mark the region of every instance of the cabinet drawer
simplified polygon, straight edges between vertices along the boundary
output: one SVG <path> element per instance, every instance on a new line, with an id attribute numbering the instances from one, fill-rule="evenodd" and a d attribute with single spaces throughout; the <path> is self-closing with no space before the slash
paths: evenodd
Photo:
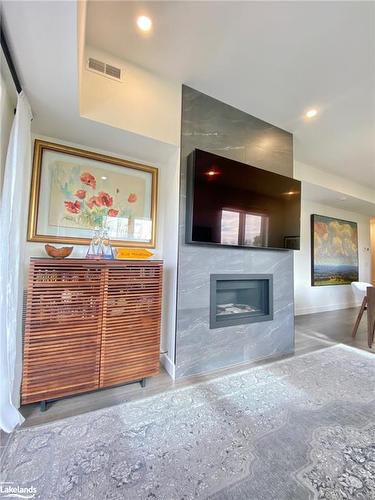
<path id="1" fill-rule="evenodd" d="M 141 265 L 134 265 L 125 270 L 109 269 L 105 287 L 106 291 L 106 299 L 103 310 L 101 360 L 100 381 L 100 388 L 140 379 L 159 373 L 159 358 L 162 286 L 162 266 L 158 264 L 153 265 L 149 264 L 146 269 Z"/>
<path id="2" fill-rule="evenodd" d="M 99 385 L 101 331 L 103 292 L 101 268 L 97 265 L 70 263 L 68 261 L 59 262 L 51 261 L 30 264 L 29 283 L 26 312 L 26 320 L 24 344 L 23 373 L 21 400 L 22 404 L 55 398 L 96 389 Z"/>
<path id="3" fill-rule="evenodd" d="M 73 340 L 69 338 L 63 340 L 59 339 L 55 341 L 53 338 L 37 343 L 30 343 L 25 346 L 23 370 L 22 399 L 22 404 L 48 399 L 54 399 L 65 395 L 97 389 L 99 384 L 100 337 L 91 335 L 82 336 Z"/>

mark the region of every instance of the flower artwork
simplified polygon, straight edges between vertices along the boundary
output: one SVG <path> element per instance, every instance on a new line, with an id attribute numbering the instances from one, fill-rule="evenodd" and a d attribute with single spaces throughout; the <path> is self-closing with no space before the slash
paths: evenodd
<path id="1" fill-rule="evenodd" d="M 108 229 L 110 239 L 120 246 L 133 243 L 143 246 L 152 246 L 155 232 L 156 182 L 157 169 L 150 167 L 87 152 L 68 147 L 37 141 L 36 147 L 40 147 L 36 160 L 34 155 L 34 170 L 40 170 L 33 174 L 32 200 L 36 206 L 31 215 L 31 229 L 29 224 L 30 241 L 48 241 L 71 242 L 75 239 L 90 241 L 93 229 L 103 227 Z M 35 186 L 35 177 L 40 178 L 40 184 Z"/>
<path id="2" fill-rule="evenodd" d="M 90 170 L 83 169 L 68 162 L 58 161 L 51 165 L 51 200 L 55 200 L 50 205 L 50 224 L 54 225 L 92 229 L 105 225 L 108 218 L 119 218 L 127 221 L 128 227 L 130 222 L 136 218 L 142 218 L 144 210 L 145 184 L 144 179 L 114 172 L 111 176 L 103 170 L 93 166 Z"/>

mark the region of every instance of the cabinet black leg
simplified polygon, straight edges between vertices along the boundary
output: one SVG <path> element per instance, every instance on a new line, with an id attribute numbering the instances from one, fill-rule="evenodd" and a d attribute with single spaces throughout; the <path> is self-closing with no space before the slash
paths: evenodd
<path id="1" fill-rule="evenodd" d="M 143 378 L 140 382 L 141 387 L 144 388 L 146 385 L 146 378 Z"/>
<path id="2" fill-rule="evenodd" d="M 47 410 L 47 401 L 45 400 L 41 401 L 40 402 L 40 411 L 43 412 Z"/>

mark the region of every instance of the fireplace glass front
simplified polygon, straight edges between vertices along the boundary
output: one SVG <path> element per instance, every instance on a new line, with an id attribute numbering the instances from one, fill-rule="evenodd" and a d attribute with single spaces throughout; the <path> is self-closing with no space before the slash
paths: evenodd
<path id="1" fill-rule="evenodd" d="M 264 274 L 260 275 L 248 274 L 242 274 L 230 275 L 223 274 L 219 275 L 211 275 L 210 320 L 210 328 L 218 328 L 262 321 L 268 321 L 273 319 L 273 306 L 272 302 L 273 292 L 273 282 L 272 275 Z"/>

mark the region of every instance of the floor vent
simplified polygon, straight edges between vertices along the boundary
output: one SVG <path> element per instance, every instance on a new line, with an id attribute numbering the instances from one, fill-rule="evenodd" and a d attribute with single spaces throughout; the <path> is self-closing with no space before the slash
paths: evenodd
<path id="1" fill-rule="evenodd" d="M 102 74 L 102 75 L 118 81 L 122 81 L 122 72 L 121 68 L 116 67 L 94 58 L 90 57 L 87 62 L 87 69 L 96 73 Z"/>

